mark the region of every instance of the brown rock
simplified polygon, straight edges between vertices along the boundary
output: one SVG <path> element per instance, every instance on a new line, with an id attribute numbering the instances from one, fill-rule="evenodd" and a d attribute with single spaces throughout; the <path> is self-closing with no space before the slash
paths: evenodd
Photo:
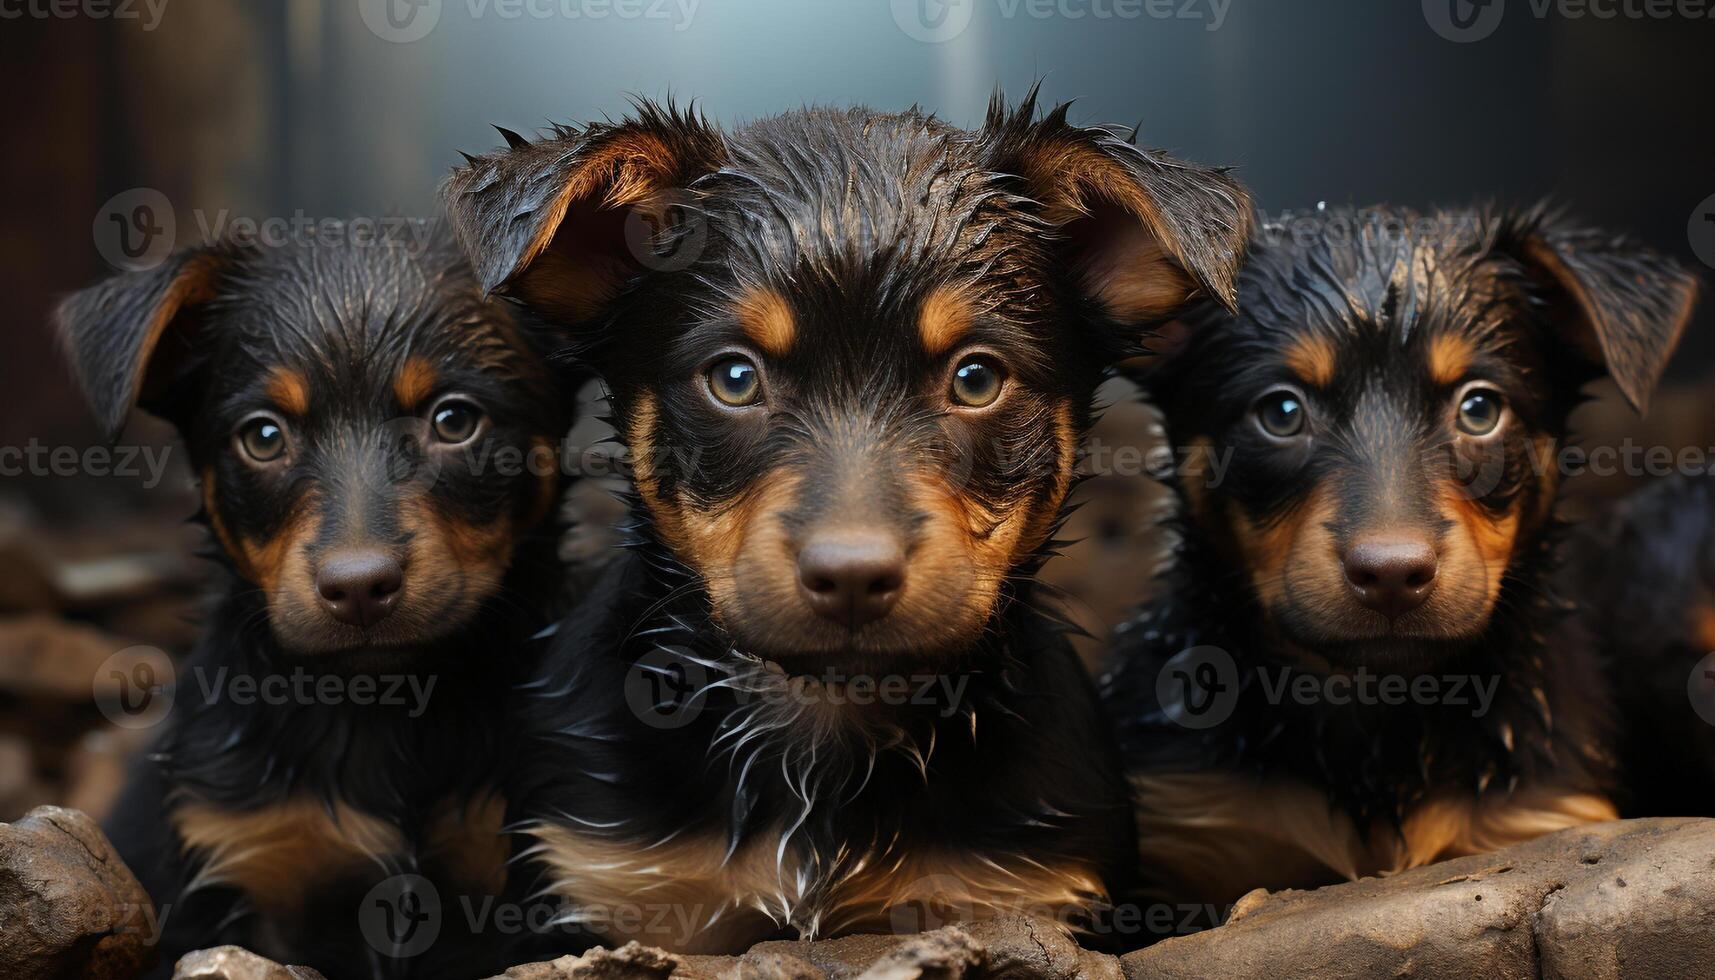
<path id="1" fill-rule="evenodd" d="M 545 963 L 530 964 L 509 969 L 503 976 L 509 980 L 665 980 L 673 974 L 679 962 L 676 957 L 662 950 L 633 941 L 613 951 L 599 946 L 579 956 L 567 956 Z"/>
<path id="2" fill-rule="evenodd" d="M 236 946 L 223 946 L 190 953 L 180 959 L 175 967 L 174 980 L 326 980 L 321 973 L 309 967 L 282 965 Z"/>
<path id="3" fill-rule="evenodd" d="M 986 952 L 971 936 L 958 927 L 951 926 L 910 938 L 879 959 L 860 975 L 860 980 L 956 980 L 968 976 L 976 976 L 986 962 Z"/>
<path id="4" fill-rule="evenodd" d="M 1482 977 L 1486 980 L 1637 978 L 1715 975 L 1715 820 L 1668 819 L 1615 822 L 1566 831 L 1497 853 L 1464 858 L 1395 875 L 1315 890 L 1246 895 L 1244 914 L 1221 928 L 1169 940 L 1121 958 L 1127 978 L 1292 977 L 1363 978 L 1381 976 Z"/>
<path id="5" fill-rule="evenodd" d="M 76 977 L 91 980 L 122 980 L 133 977 L 153 961 L 156 917 L 148 897 L 93 822 L 80 812 L 54 807 L 40 807 L 13 824 L 0 824 L 0 975 L 7 978 Z"/>

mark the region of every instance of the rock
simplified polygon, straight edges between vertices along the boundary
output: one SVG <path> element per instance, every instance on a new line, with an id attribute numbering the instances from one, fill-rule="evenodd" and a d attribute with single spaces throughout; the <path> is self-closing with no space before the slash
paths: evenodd
<path id="1" fill-rule="evenodd" d="M 859 980 L 958 980 L 968 975 L 975 976 L 986 961 L 986 950 L 959 927 L 945 927 L 907 940 L 895 949 L 882 957 L 860 975 Z"/>
<path id="2" fill-rule="evenodd" d="M 598 946 L 579 956 L 565 956 L 553 961 L 510 968 L 503 976 L 509 980 L 667 980 L 679 965 L 677 957 L 664 951 L 632 941 L 614 950 Z"/>
<path id="3" fill-rule="evenodd" d="M 127 980 L 153 962 L 157 916 L 146 894 L 93 822 L 81 812 L 54 807 L 39 807 L 14 824 L 0 824 L 0 975 L 7 978 L 76 977 L 88 980 Z"/>
<path id="4" fill-rule="evenodd" d="M 190 953 L 178 960 L 173 974 L 174 980 L 326 980 L 321 973 L 311 968 L 302 966 L 285 966 L 235 946 L 224 946 Z"/>
<path id="5" fill-rule="evenodd" d="M 1625 821 L 1567 830 L 1504 851 L 1454 860 L 1384 878 L 1372 878 L 1315 890 L 1246 895 L 1241 915 L 1219 928 L 1166 941 L 1121 958 L 1126 978 L 1282 977 L 1479 976 L 1489 980 L 1596 980 L 1711 975 L 1715 968 L 1715 820 L 1663 819 Z"/>

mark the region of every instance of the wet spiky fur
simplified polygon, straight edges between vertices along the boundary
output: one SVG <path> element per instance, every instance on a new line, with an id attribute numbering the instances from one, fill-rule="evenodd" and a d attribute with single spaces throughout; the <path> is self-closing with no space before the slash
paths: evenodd
<path id="1" fill-rule="evenodd" d="M 804 109 L 722 132 L 695 115 L 644 103 L 622 123 L 558 128 L 538 142 L 479 158 L 448 180 L 447 206 L 486 283 L 575 328 L 579 352 L 609 384 L 616 427 L 638 457 L 637 541 L 603 587 L 562 624 L 525 725 L 540 735 L 514 794 L 547 893 L 568 903 L 562 917 L 611 942 L 628 937 L 681 949 L 734 952 L 762 938 L 888 929 L 890 916 L 1042 908 L 1080 922 L 1129 878 L 1131 838 L 1125 790 L 1087 678 L 1031 582 L 1059 519 L 1096 384 L 1142 337 L 1137 304 L 1118 316 L 1081 279 L 1072 251 L 1094 215 L 1157 236 L 1135 270 L 1165 276 L 1161 296 L 1202 292 L 1227 301 L 1249 208 L 1231 179 L 1069 124 L 1063 107 L 1039 117 L 1033 96 L 1015 110 L 997 101 L 982 131 L 963 131 L 918 111 Z M 976 562 L 953 560 L 908 579 L 933 600 L 847 635 L 799 609 L 790 585 L 756 600 L 732 583 L 793 562 L 794 533 L 851 514 L 911 541 L 915 561 L 926 561 L 921 528 L 949 526 L 949 511 L 969 515 L 971 541 L 1019 541 L 983 589 L 946 586 Z M 968 310 L 955 332 L 988 345 L 1014 385 L 993 412 L 957 414 L 936 382 L 955 352 L 929 343 L 919 322 L 935 289 L 954 286 Z M 709 357 L 762 342 L 733 329 L 735 309 L 760 292 L 782 313 L 774 349 L 757 354 L 773 400 L 748 416 L 721 415 L 697 380 Z M 622 932 L 594 919 L 632 894 L 689 912 L 684 933 Z M 930 678 L 936 686 L 912 704 L 834 705 L 828 693 L 891 676 Z M 687 261 L 662 263 L 600 243 L 630 208 L 653 216 L 658 255 L 694 246 Z M 734 538 L 765 541 L 778 521 L 782 547 L 762 549 L 729 571 L 705 553 Z M 738 531 L 704 540 L 688 531 L 738 514 Z M 636 698 L 660 698 L 664 677 L 679 687 L 663 719 Z"/>

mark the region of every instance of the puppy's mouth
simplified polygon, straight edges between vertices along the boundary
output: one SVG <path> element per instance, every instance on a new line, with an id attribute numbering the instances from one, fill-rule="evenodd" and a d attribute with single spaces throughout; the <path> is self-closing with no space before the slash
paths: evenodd
<path id="1" fill-rule="evenodd" d="M 1330 609 L 1289 601 L 1269 610 L 1269 616 L 1289 646 L 1309 660 L 1324 660 L 1337 666 L 1410 672 L 1429 668 L 1453 658 L 1477 641 L 1488 624 L 1489 610 L 1465 608 L 1461 602 L 1457 611 L 1424 606 L 1394 619 L 1355 605 Z"/>
<path id="2" fill-rule="evenodd" d="M 447 639 L 469 624 L 480 603 L 462 595 L 427 597 L 401 595 L 385 616 L 371 621 L 335 616 L 322 604 L 310 605 L 297 596 L 282 597 L 270 602 L 270 622 L 273 634 L 285 653 L 291 656 L 318 659 L 361 659 L 374 656 L 393 661 L 410 660 L 444 645 Z"/>

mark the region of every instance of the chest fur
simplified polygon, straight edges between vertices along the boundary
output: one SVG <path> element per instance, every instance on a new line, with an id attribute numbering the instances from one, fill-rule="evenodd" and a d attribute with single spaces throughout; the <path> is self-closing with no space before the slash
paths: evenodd
<path id="1" fill-rule="evenodd" d="M 559 826 L 541 826 L 532 832 L 540 844 L 540 858 L 552 872 L 553 892 L 570 906 L 567 914 L 611 942 L 635 940 L 682 953 L 730 952 L 786 931 L 806 938 L 869 931 L 905 932 L 1007 911 L 1054 910 L 1064 918 L 1069 910 L 1083 909 L 1103 894 L 1099 878 L 1089 867 L 1045 865 L 1022 855 L 882 849 L 861 852 L 841 846 L 822 852 L 770 835 L 729 853 L 724 840 L 708 836 L 669 840 L 651 845 L 632 845 L 578 833 Z"/>
<path id="2" fill-rule="evenodd" d="M 1291 779 L 1265 779 L 1227 773 L 1134 774 L 1142 867 L 1177 899 L 1188 897 L 1224 905 L 1255 888 L 1313 887 L 1335 881 L 1391 873 L 1464 855 L 1487 852 L 1570 827 L 1618 818 L 1612 803 L 1601 795 L 1546 785 L 1523 786 L 1505 797 L 1481 798 L 1464 795 L 1435 796 L 1412 807 L 1397 830 L 1390 824 L 1361 828 L 1317 787 Z"/>
<path id="3" fill-rule="evenodd" d="M 496 892 L 503 886 L 507 847 L 500 829 L 505 806 L 498 798 L 488 797 L 460 805 L 446 803 L 436 809 L 419 840 L 411 840 L 394 824 L 341 803 L 330 808 L 315 800 L 296 799 L 260 809 L 234 810 L 198 803 L 181 805 L 172 816 L 184 850 L 198 864 L 194 887 L 233 887 L 243 892 L 252 906 L 267 917 L 295 916 L 315 890 L 332 882 L 367 877 L 383 879 L 401 856 L 413 856 L 463 884 Z"/>

